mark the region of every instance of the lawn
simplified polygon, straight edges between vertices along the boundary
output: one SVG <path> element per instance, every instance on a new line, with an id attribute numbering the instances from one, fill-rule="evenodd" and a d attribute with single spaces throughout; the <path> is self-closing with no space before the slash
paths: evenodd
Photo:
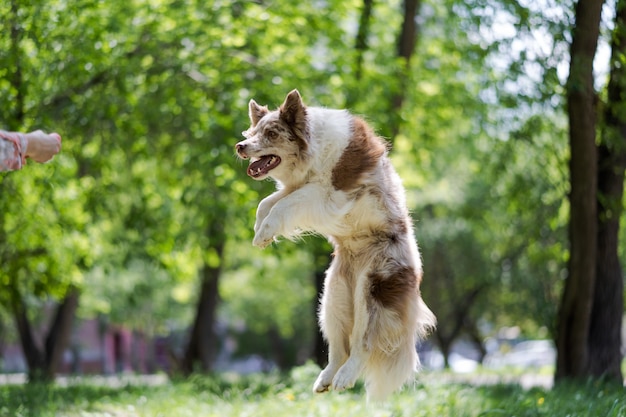
<path id="1" fill-rule="evenodd" d="M 473 383 L 451 382 L 449 375 L 438 373 L 425 373 L 420 375 L 416 384 L 391 397 L 388 402 L 380 404 L 367 404 L 362 386 L 343 393 L 312 394 L 311 387 L 318 370 L 313 364 L 296 369 L 288 375 L 254 375 L 246 377 L 223 375 L 216 377 L 197 376 L 186 380 L 168 382 L 156 385 L 140 384 L 127 384 L 120 387 L 106 386 L 94 379 L 86 378 L 63 385 L 8 385 L 0 386 L 0 416 L 22 417 L 134 417 L 235 416 L 239 417 L 354 416 L 412 416 L 437 417 L 544 416 L 548 417 L 569 416 L 609 417 L 626 416 L 626 392 L 624 388 L 592 382 L 576 385 L 560 385 L 553 389 L 533 388 L 526 390 L 515 384 L 477 385 Z"/>

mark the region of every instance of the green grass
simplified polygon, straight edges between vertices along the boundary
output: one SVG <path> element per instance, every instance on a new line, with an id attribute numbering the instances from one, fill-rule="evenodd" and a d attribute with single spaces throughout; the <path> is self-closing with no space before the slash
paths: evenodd
<path id="1" fill-rule="evenodd" d="M 526 390 L 515 384 L 477 385 L 450 381 L 444 374 L 430 373 L 421 374 L 416 385 L 392 396 L 388 402 L 380 404 L 367 404 L 362 385 L 343 393 L 312 394 L 311 386 L 319 369 L 311 365 L 295 369 L 290 375 L 256 375 L 245 377 L 226 375 L 215 377 L 196 376 L 186 380 L 174 381 L 156 386 L 140 385 L 128 385 L 118 388 L 97 385 L 87 378 L 67 386 L 51 385 L 0 385 L 0 416 L 23 417 L 136 417 L 235 416 L 239 417 L 352 416 L 462 417 L 539 416 L 551 417 L 566 416 L 613 417 L 626 416 L 626 392 L 624 388 L 592 382 L 578 385 L 560 385 L 553 389 L 537 388 Z"/>

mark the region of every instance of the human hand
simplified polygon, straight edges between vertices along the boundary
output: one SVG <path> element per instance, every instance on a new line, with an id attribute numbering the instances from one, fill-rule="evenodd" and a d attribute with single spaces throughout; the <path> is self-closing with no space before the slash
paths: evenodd
<path id="1" fill-rule="evenodd" d="M 59 134 L 55 133 L 47 134 L 41 130 L 37 130 L 24 135 L 27 140 L 26 156 L 40 163 L 46 162 L 53 158 L 61 149 L 61 138 Z"/>

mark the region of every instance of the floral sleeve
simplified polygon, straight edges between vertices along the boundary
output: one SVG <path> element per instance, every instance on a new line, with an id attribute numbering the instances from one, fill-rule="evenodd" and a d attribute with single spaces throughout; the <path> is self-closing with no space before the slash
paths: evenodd
<path id="1" fill-rule="evenodd" d="M 27 143 L 27 141 L 23 134 L 0 130 L 0 171 L 17 170 L 21 169 L 25 162 L 25 154 Z"/>

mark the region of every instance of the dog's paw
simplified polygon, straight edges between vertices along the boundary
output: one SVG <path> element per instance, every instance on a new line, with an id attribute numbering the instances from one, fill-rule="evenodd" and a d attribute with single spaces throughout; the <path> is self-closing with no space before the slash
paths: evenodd
<path id="1" fill-rule="evenodd" d="M 266 247 L 271 244 L 274 240 L 275 235 L 265 223 L 260 228 L 255 234 L 253 241 L 253 245 L 262 249 Z"/>
<path id="2" fill-rule="evenodd" d="M 269 237 L 263 237 L 258 234 L 254 237 L 253 241 L 253 245 L 259 248 L 263 249 L 272 243 L 274 239 L 273 236 Z"/>
<path id="3" fill-rule="evenodd" d="M 253 245 L 260 248 L 264 248 L 274 241 L 275 236 L 278 236 L 278 227 L 276 223 L 272 217 L 268 217 L 258 228 L 258 231 L 255 226 L 255 236 L 253 240 Z"/>
<path id="4" fill-rule="evenodd" d="M 332 381 L 334 374 L 327 368 L 321 372 L 313 386 L 313 391 L 317 393 L 321 393 L 329 391 Z"/>
<path id="5" fill-rule="evenodd" d="M 260 230 L 255 230 L 255 235 L 253 241 L 253 245 L 262 249 L 266 247 L 273 242 L 274 238 L 274 233 L 272 233 L 268 225 L 264 223 L 259 229 Z"/>
<path id="6" fill-rule="evenodd" d="M 342 366 L 334 377 L 332 381 L 332 389 L 339 392 L 343 391 L 350 388 L 354 387 L 355 384 L 358 377 L 358 370 L 353 367 L 348 361 L 347 363 Z"/>

